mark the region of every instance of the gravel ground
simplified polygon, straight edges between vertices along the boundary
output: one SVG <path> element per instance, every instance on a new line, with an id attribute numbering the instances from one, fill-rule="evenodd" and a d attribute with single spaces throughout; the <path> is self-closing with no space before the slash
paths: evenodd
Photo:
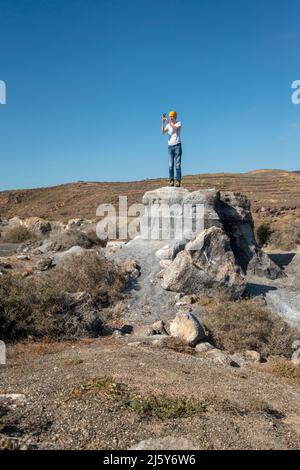
<path id="1" fill-rule="evenodd" d="M 254 368 L 233 368 L 226 366 L 217 366 L 206 359 L 146 345 L 130 345 L 131 337 L 104 337 L 96 340 L 87 340 L 76 343 L 29 343 L 9 348 L 7 366 L 0 366 L 0 407 L 2 418 L 0 445 L 6 447 L 57 449 L 128 449 L 141 441 L 150 439 L 187 440 L 192 448 L 201 449 L 300 449 L 300 387 L 283 381 L 265 372 L 263 364 Z M 204 411 L 194 416 L 173 418 L 162 420 L 156 417 L 141 416 L 134 411 L 119 407 L 117 403 L 101 393 L 88 393 L 81 398 L 74 398 L 70 391 L 90 378 L 110 376 L 113 381 L 127 385 L 131 391 L 145 397 L 153 394 L 171 397 L 191 397 L 208 405 Z M 13 400 L 6 394 L 22 394 Z"/>

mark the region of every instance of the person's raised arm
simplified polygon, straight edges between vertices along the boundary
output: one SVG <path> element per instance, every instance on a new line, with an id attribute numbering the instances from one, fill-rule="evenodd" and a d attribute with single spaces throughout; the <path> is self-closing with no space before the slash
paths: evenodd
<path id="1" fill-rule="evenodd" d="M 161 131 L 162 135 L 167 132 L 167 128 L 164 127 L 164 125 L 167 120 L 166 116 L 162 116 L 162 118 Z"/>

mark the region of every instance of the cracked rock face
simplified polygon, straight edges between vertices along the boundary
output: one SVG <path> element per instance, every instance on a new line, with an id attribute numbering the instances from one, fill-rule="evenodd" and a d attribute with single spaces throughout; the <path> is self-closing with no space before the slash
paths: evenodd
<path id="1" fill-rule="evenodd" d="M 237 262 L 245 272 L 272 279 L 285 276 L 284 271 L 271 260 L 267 254 L 262 251 L 256 242 L 254 234 L 254 226 L 251 211 L 250 201 L 245 196 L 238 193 L 230 192 L 221 192 L 217 210 L 225 232 L 230 238 L 231 247 L 234 253 Z"/>
<path id="2" fill-rule="evenodd" d="M 243 293 L 245 286 L 244 274 L 249 273 L 272 279 L 285 276 L 285 274 L 256 243 L 250 203 L 247 197 L 239 193 L 229 192 L 220 192 L 215 189 L 209 189 L 190 192 L 183 188 L 161 188 L 145 193 L 143 200 L 145 211 L 142 227 L 146 227 L 147 234 L 146 239 L 166 239 L 165 235 L 174 233 L 174 229 L 179 225 L 187 204 L 191 210 L 184 219 L 182 237 L 179 241 L 163 248 L 156 256 L 161 259 L 171 260 L 171 264 L 166 262 L 160 275 L 164 289 L 187 294 L 202 293 L 213 295 L 214 291 L 220 291 L 232 299 L 238 298 Z M 159 205 L 168 205 L 173 207 L 171 216 L 159 211 L 151 213 L 151 207 Z M 202 217 L 199 226 L 197 218 Z M 151 214 L 150 220 L 145 219 Z M 203 212 L 199 212 L 199 206 Z M 177 244 L 179 248 L 175 250 Z"/>
<path id="3" fill-rule="evenodd" d="M 187 244 L 184 250 L 179 253 L 171 264 L 164 271 L 161 283 L 163 288 L 173 291 L 188 294 L 198 293 L 211 295 L 215 291 L 222 291 L 228 298 L 233 299 L 239 298 L 242 294 L 245 288 L 245 279 L 240 268 L 236 263 L 235 258 L 230 246 L 230 241 L 228 237 L 220 227 L 212 227 L 203 231 L 192 241 Z"/>

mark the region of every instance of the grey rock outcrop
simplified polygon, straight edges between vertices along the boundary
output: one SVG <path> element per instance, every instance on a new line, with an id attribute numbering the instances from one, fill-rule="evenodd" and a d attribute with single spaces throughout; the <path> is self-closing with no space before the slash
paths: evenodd
<path id="1" fill-rule="evenodd" d="M 272 279 L 285 276 L 284 271 L 271 260 L 267 254 L 262 251 L 255 240 L 253 219 L 252 218 L 250 202 L 247 197 L 239 193 L 229 192 L 221 192 L 217 210 L 221 222 L 227 235 L 229 236 L 232 249 L 234 253 L 237 262 L 245 272 Z"/>
<path id="2" fill-rule="evenodd" d="M 285 275 L 281 268 L 272 261 L 267 254 L 262 251 L 255 240 L 253 219 L 252 218 L 250 202 L 247 197 L 239 193 L 231 192 L 220 192 L 215 189 L 207 189 L 190 192 L 183 188 L 172 188 L 166 187 L 144 193 L 143 201 L 145 211 L 141 221 L 141 233 L 144 239 L 173 239 L 173 245 L 157 254 L 160 259 L 174 259 L 184 248 L 187 242 L 204 230 L 213 227 L 221 228 L 229 238 L 230 244 L 236 263 L 242 270 L 244 274 L 248 272 L 263 277 L 274 279 Z M 169 215 L 166 209 L 167 205 L 170 209 Z M 182 259 L 187 255 L 181 255 Z"/>
<path id="3" fill-rule="evenodd" d="M 239 298 L 245 289 L 245 280 L 240 268 L 236 263 L 235 258 L 230 246 L 230 241 L 228 237 L 221 228 L 216 227 L 212 227 L 203 231 L 192 241 L 187 244 L 184 250 L 179 253 L 171 264 L 165 269 L 161 283 L 163 288 L 177 292 L 183 292 L 187 294 L 199 293 L 204 294 L 211 294 L 216 291 L 221 291 L 231 299 Z"/>

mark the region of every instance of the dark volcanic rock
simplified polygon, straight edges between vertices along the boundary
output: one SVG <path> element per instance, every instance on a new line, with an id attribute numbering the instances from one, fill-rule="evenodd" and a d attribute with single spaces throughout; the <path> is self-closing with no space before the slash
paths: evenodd
<path id="1" fill-rule="evenodd" d="M 230 239 L 231 247 L 235 256 L 237 263 L 242 267 L 243 271 L 272 279 L 285 276 L 281 268 L 272 261 L 267 254 L 262 251 L 255 240 L 253 219 L 252 218 L 250 201 L 243 195 L 239 193 L 229 192 L 222 192 L 217 210 L 225 231 Z"/>

